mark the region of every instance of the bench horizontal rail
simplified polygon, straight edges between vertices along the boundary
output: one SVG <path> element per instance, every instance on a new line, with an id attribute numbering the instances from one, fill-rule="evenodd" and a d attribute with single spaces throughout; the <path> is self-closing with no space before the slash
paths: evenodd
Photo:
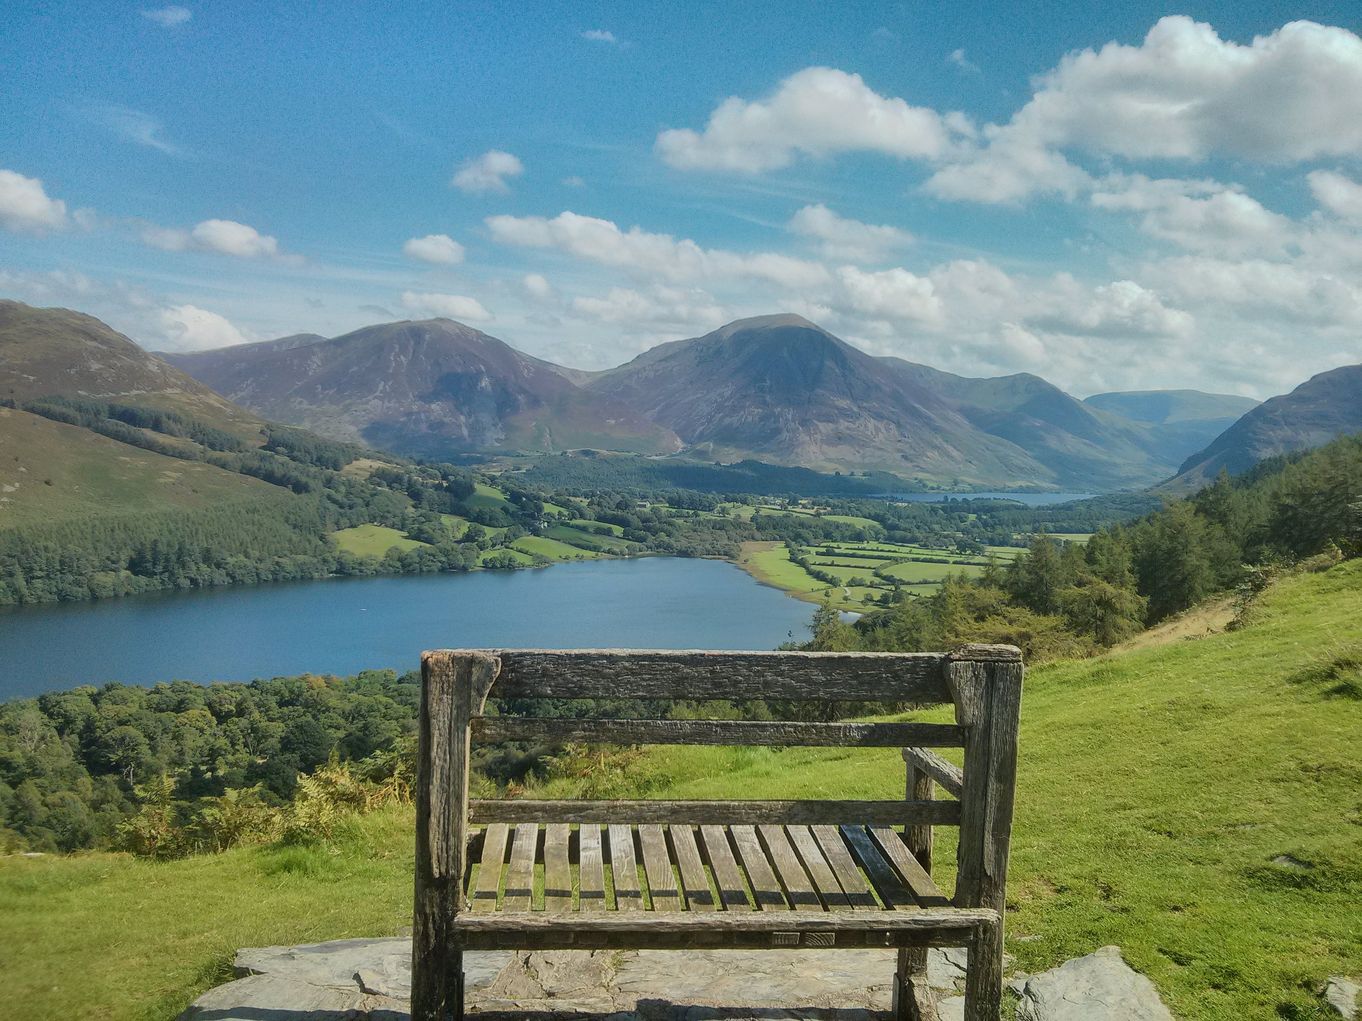
<path id="1" fill-rule="evenodd" d="M 903 754 L 904 760 L 933 779 L 948 793 L 957 799 L 961 798 L 964 787 L 964 777 L 963 770 L 938 755 L 918 747 L 904 747 Z"/>
<path id="2" fill-rule="evenodd" d="M 476 718 L 472 722 L 473 739 L 486 742 L 532 740 L 613 744 L 675 744 L 757 746 L 885 747 L 962 747 L 966 731 L 952 724 L 912 723 L 823 723 L 764 721 L 587 719 L 553 719 L 501 716 Z"/>
<path id="3" fill-rule="evenodd" d="M 468 807 L 471 823 L 589 823 L 707 825 L 761 824 L 850 825 L 892 825 L 909 824 L 958 825 L 961 811 L 959 802 L 948 801 L 866 800 L 840 801 L 823 800 L 773 801 L 751 800 L 727 801 L 675 801 L 653 800 L 608 801 L 514 799 L 510 800 L 471 800 Z"/>
<path id="4" fill-rule="evenodd" d="M 626 912 L 567 917 L 532 911 L 490 915 L 464 914 L 456 917 L 449 937 L 460 949 L 561 949 L 614 947 L 644 949 L 789 949 L 796 947 L 863 949 L 869 947 L 968 946 L 980 928 L 997 924 L 998 914 L 990 909 L 949 908 L 911 911 L 863 910 L 836 912 L 679 912 L 660 916 Z"/>
<path id="5" fill-rule="evenodd" d="M 618 698 L 678 700 L 729 699 L 803 699 L 825 701 L 886 701 L 942 704 L 952 700 L 945 678 L 945 654 L 663 651 L 651 650 L 493 650 L 462 650 L 490 654 L 500 659 L 500 671 L 491 695 L 501 698 Z"/>

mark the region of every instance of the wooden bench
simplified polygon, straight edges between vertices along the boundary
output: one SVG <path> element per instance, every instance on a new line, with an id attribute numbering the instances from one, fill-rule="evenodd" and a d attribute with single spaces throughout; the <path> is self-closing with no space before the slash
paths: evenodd
<path id="1" fill-rule="evenodd" d="M 660 652 L 636 651 L 444 650 L 424 653 L 419 739 L 412 1003 L 413 1021 L 446 1021 L 464 1018 L 463 952 L 488 949 L 898 948 L 893 1010 L 896 1019 L 936 1018 L 925 978 L 927 947 L 968 947 L 965 1017 L 970 1021 L 997 1021 L 1001 1003 L 1004 895 L 1013 802 L 1022 666 L 1019 650 L 1004 646 L 968 646 L 949 654 Z M 902 748 L 907 765 L 906 798 L 883 801 L 612 801 L 468 800 L 470 744 L 526 739 L 557 742 Z M 504 698 L 695 700 L 752 698 L 953 704 L 956 723 L 840 723 L 526 718 L 482 715 L 489 694 Z M 949 897 L 932 881 L 932 827 L 959 826 L 956 887 Z M 963 747 L 963 771 L 928 749 Z"/>

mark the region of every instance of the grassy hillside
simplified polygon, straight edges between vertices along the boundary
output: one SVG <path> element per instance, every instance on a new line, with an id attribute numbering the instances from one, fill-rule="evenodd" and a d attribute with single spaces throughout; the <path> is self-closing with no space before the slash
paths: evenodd
<path id="1" fill-rule="evenodd" d="M 0 527 L 101 513 L 113 508 L 130 512 L 211 506 L 226 500 L 278 493 L 278 487 L 204 463 L 176 458 L 131 446 L 83 428 L 58 422 L 20 410 L 0 407 Z"/>
<path id="2" fill-rule="evenodd" d="M 1152 978 L 1176 1015 L 1184 1019 L 1323 1018 L 1315 990 L 1323 977 L 1354 969 L 1362 954 L 1362 763 L 1358 746 L 1362 724 L 1362 562 L 1352 561 L 1323 574 L 1291 577 L 1268 589 L 1239 630 L 1033 670 L 1025 695 L 1008 947 L 1022 970 L 1037 970 L 1108 943 L 1120 944 L 1132 965 Z M 110 854 L 0 859 L 0 953 L 13 999 L 28 1005 L 31 1018 L 169 1019 L 199 990 L 222 979 L 236 946 L 395 933 L 410 917 L 411 813 L 394 810 L 359 820 L 331 848 L 254 848 L 159 865 Z M 630 774 L 650 797 L 893 797 L 901 795 L 903 767 L 894 750 L 653 749 L 631 763 Z M 942 830 L 941 873 L 949 879 L 949 831 Z M 560 779 L 539 793 L 566 792 L 571 783 Z"/>

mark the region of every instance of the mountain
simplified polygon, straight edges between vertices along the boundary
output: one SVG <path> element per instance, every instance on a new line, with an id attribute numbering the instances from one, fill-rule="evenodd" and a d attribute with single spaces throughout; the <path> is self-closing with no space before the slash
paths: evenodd
<path id="1" fill-rule="evenodd" d="M 553 451 L 581 447 L 599 447 L 647 453 L 671 453 L 681 446 L 674 434 L 618 403 L 580 387 L 554 365 L 519 352 L 494 337 L 446 318 L 369 326 L 330 340 L 307 335 L 198 353 L 165 355 L 170 361 L 232 399 L 270 419 L 306 427 L 333 438 L 358 441 L 406 455 L 441 457 L 456 451 L 499 449 Z"/>
<path id="2" fill-rule="evenodd" d="M 1344 433 L 1362 432 L 1362 364 L 1338 368 L 1318 374 L 1285 395 L 1274 397 L 1249 411 L 1202 450 L 1187 458 L 1173 482 L 1174 486 L 1188 486 L 1211 479 L 1223 468 L 1233 474 L 1242 473 L 1264 458 L 1314 448 Z"/>
<path id="3" fill-rule="evenodd" d="M 692 450 L 712 459 L 730 461 L 750 457 L 771 463 L 819 468 L 871 468 L 938 480 L 1001 485 L 1056 480 L 1053 474 L 1019 447 L 979 431 L 931 389 L 796 315 L 775 315 L 737 321 L 702 337 L 659 345 L 626 364 L 593 377 L 588 388 L 621 401 L 674 431 Z"/>
<path id="4" fill-rule="evenodd" d="M 1088 407 L 1120 417 L 1142 426 L 1152 451 L 1159 460 L 1179 465 L 1191 452 L 1202 449 L 1247 412 L 1258 406 L 1259 402 L 1251 398 L 1189 390 L 1152 390 L 1104 393 L 1091 396 L 1082 401 Z"/>
<path id="5" fill-rule="evenodd" d="M 16 301 L 0 300 L 0 398 L 21 402 L 56 394 L 182 411 L 239 435 L 257 434 L 260 422 L 254 416 L 224 399 L 206 385 L 154 355 L 94 317 L 63 308 L 36 308 Z"/>

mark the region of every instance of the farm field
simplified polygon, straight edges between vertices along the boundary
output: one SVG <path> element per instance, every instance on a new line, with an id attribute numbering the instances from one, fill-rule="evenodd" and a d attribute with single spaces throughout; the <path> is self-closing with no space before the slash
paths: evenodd
<path id="1" fill-rule="evenodd" d="M 427 544 L 408 538 L 404 532 L 389 527 L 372 524 L 364 524 L 333 532 L 332 536 L 343 551 L 356 556 L 368 556 L 383 557 L 390 548 L 395 547 L 404 552 Z"/>
<path id="2" fill-rule="evenodd" d="M 897 590 L 912 595 L 930 594 L 948 575 L 978 576 L 992 559 L 1000 564 L 1011 556 L 967 554 L 909 544 L 882 542 L 831 542 L 792 550 L 780 542 L 745 543 L 738 564 L 759 580 L 810 602 L 829 602 L 840 611 L 862 612 L 893 599 Z"/>

